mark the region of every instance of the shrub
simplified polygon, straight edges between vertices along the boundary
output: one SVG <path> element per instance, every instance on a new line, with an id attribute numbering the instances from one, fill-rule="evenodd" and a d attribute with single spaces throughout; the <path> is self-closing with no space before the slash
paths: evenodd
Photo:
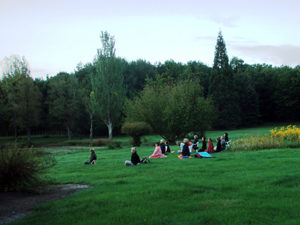
<path id="1" fill-rule="evenodd" d="M 277 128 L 270 130 L 270 134 L 267 134 L 263 136 L 258 136 L 246 137 L 238 139 L 232 142 L 230 149 L 234 151 L 241 151 L 254 150 L 265 149 L 280 148 L 295 147 L 299 147 L 300 145 L 300 129 L 295 126 L 296 125 L 292 126 L 290 125 L 285 128 L 286 127 L 281 127 L 281 129 L 277 131 Z"/>
<path id="2" fill-rule="evenodd" d="M 298 141 L 299 143 L 300 137 L 300 128 L 297 128 L 296 125 L 289 125 L 286 127 L 282 126 L 278 131 L 276 127 L 274 129 L 270 130 L 271 138 L 283 139 L 291 141 Z"/>
<path id="3" fill-rule="evenodd" d="M 141 136 L 142 136 L 151 132 L 151 129 L 150 125 L 144 122 L 125 122 L 122 128 L 122 133 L 124 133 L 132 137 L 133 141 L 133 143 L 131 143 L 135 146 L 140 146 L 141 144 L 141 139 L 140 141 Z"/>
<path id="4" fill-rule="evenodd" d="M 42 174 L 44 173 L 46 169 L 54 165 L 55 163 L 55 159 L 44 153 L 40 152 L 30 149 L 21 149 L 15 148 L 13 149 L 4 149 L 0 150 L 0 190 L 5 192 L 10 191 L 35 191 L 36 187 L 45 184 L 46 180 L 42 178 Z"/>

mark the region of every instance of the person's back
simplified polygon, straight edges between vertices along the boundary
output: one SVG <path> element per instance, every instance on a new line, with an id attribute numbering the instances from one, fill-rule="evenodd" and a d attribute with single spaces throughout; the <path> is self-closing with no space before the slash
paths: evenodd
<path id="1" fill-rule="evenodd" d="M 218 137 L 217 141 L 216 152 L 218 152 L 222 151 L 222 148 L 220 139 Z"/>
<path id="2" fill-rule="evenodd" d="M 140 159 L 136 151 L 132 153 L 131 160 L 132 164 L 137 165 L 139 162 L 140 164 Z"/>
<path id="3" fill-rule="evenodd" d="M 184 141 L 184 144 L 182 150 L 182 155 L 185 156 L 190 156 L 190 151 L 189 146 L 187 142 L 188 141 Z"/>
<path id="4" fill-rule="evenodd" d="M 208 144 L 209 142 L 207 152 L 209 153 L 213 153 L 214 149 L 214 148 L 211 138 L 208 138 Z"/>
<path id="5" fill-rule="evenodd" d="M 165 145 L 162 139 L 160 142 L 160 147 L 162 154 L 165 154 L 165 149 L 166 151 L 165 146 Z"/>
<path id="6" fill-rule="evenodd" d="M 225 142 L 224 137 L 222 137 L 221 140 L 221 146 L 222 150 L 225 150 L 226 146 L 226 140 Z"/>

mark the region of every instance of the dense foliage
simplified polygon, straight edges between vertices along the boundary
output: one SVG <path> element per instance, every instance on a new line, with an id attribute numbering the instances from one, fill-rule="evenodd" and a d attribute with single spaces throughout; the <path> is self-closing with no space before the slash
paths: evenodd
<path id="1" fill-rule="evenodd" d="M 142 121 L 149 124 L 155 133 L 159 134 L 167 140 L 174 143 L 176 139 L 184 137 L 189 131 L 198 131 L 202 133 L 209 128 L 212 124 L 214 112 L 210 99 L 204 99 L 202 89 L 197 82 L 191 80 L 179 81 L 175 83 L 170 83 L 166 84 L 163 79 L 162 81 L 150 82 L 144 89 L 139 96 L 127 102 L 125 111 L 127 116 L 127 121 Z"/>
<path id="2" fill-rule="evenodd" d="M 146 95 L 145 101 L 149 102 L 143 107 L 147 108 L 151 105 L 156 109 L 150 117 L 156 119 L 151 122 L 153 130 L 164 129 L 161 133 L 170 137 L 170 130 L 180 136 L 174 127 L 188 126 L 190 131 L 196 131 L 198 127 L 208 127 L 202 124 L 205 119 L 201 119 L 196 111 L 201 109 L 204 102 L 211 101 L 216 105 L 214 111 L 209 113 L 215 117 L 212 126 L 216 128 L 227 128 L 251 126 L 264 122 L 299 122 L 300 100 L 300 66 L 292 68 L 287 66 L 275 67 L 264 64 L 247 65 L 242 59 L 235 57 L 229 61 L 226 50 L 225 40 L 220 32 L 216 46 L 214 64 L 210 67 L 200 62 L 192 61 L 185 64 L 171 60 L 154 65 L 144 60 L 128 62 L 124 59 L 118 58 L 113 54 L 109 57 L 105 56 L 105 48 L 110 49 L 105 44 L 94 61 L 85 65 L 79 65 L 74 72 L 70 74 L 62 72 L 45 80 L 32 79 L 27 65 L 23 59 L 17 61 L 10 66 L 10 71 L 6 73 L 0 82 L 0 135 L 17 135 L 28 134 L 30 142 L 30 134 L 47 134 L 51 133 L 66 134 L 71 138 L 72 133 L 76 135 L 105 136 L 109 133 L 120 133 L 120 127 L 127 117 L 123 104 L 125 97 L 130 101 L 136 101 Z M 182 80 L 193 80 L 192 88 L 195 92 L 178 85 L 173 92 L 174 84 L 180 84 Z M 178 118 L 163 126 L 162 121 L 168 118 Z M 189 117 L 182 117 L 182 110 L 183 106 L 188 113 Z M 114 40 L 107 33 L 107 43 Z M 114 42 L 111 42 L 112 51 L 106 53 L 114 53 Z M 160 112 L 165 108 L 164 117 Z M 191 124 L 182 122 L 191 120 Z M 164 96 L 171 96 L 167 101 Z M 196 101 L 199 96 L 201 100 Z"/>
<path id="3" fill-rule="evenodd" d="M 124 133 L 132 137 L 133 140 L 132 141 L 133 146 L 140 146 L 141 144 L 141 139 L 140 141 L 141 136 L 148 134 L 151 132 L 151 128 L 148 123 L 142 122 L 125 122 L 122 127 L 122 133 Z"/>
<path id="4" fill-rule="evenodd" d="M 46 169 L 54 165 L 55 165 L 55 160 L 51 157 L 44 154 L 31 149 L 18 149 L 4 149 L 0 150 L 0 191 L 36 191 L 35 189 L 46 181 L 42 176 Z"/>

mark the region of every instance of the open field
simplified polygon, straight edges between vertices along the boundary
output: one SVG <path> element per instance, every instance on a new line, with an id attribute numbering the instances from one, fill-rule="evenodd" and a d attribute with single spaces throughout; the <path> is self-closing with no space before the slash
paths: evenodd
<path id="1" fill-rule="evenodd" d="M 50 169 L 47 174 L 52 178 L 54 183 L 76 183 L 92 185 L 91 188 L 74 193 L 65 199 L 52 202 L 41 205 L 30 215 L 11 224 L 44 224 L 115 224 L 119 225 L 164 224 L 192 225 L 199 224 L 300 224 L 299 212 L 300 208 L 300 174 L 299 170 L 300 160 L 300 149 L 277 149 L 247 152 L 224 152 L 214 154 L 217 158 L 207 159 L 189 159 L 181 160 L 177 158 L 177 154 L 171 154 L 165 159 L 152 159 L 151 163 L 134 167 L 124 167 L 124 161 L 130 158 L 130 151 L 129 147 L 116 150 L 109 150 L 105 147 L 95 147 L 99 162 L 95 165 L 82 165 L 89 155 L 87 147 L 71 146 L 45 147 L 40 150 L 51 152 L 57 160 L 56 166 Z M 255 128 L 232 131 L 229 134 L 232 139 L 245 135 L 257 135 L 266 133 L 270 127 Z M 154 146 L 143 146 L 137 149 L 140 157 L 148 156 L 153 152 Z M 221 135 L 224 131 L 212 131 L 207 133 L 207 137 L 215 137 Z M 160 136 L 147 136 L 148 141 L 154 142 Z M 128 140 L 126 137 L 116 138 L 125 144 Z M 177 150 L 177 146 L 171 146 L 171 150 Z"/>

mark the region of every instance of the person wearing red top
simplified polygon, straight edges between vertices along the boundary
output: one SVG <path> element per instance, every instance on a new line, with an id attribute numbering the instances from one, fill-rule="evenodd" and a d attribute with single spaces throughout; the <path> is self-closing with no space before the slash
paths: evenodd
<path id="1" fill-rule="evenodd" d="M 208 147 L 206 151 L 206 152 L 211 153 L 215 152 L 214 151 L 214 148 L 213 143 L 211 138 L 208 138 Z"/>

